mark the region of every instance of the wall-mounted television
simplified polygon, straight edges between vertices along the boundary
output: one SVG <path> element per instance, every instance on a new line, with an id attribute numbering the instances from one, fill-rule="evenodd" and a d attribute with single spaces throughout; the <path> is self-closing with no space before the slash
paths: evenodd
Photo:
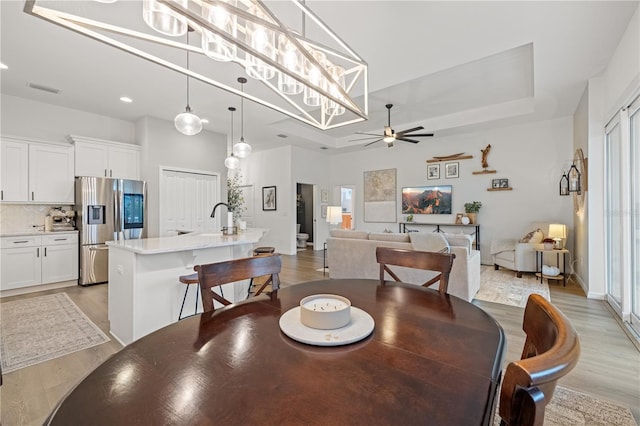
<path id="1" fill-rule="evenodd" d="M 402 214 L 452 214 L 452 185 L 441 185 L 439 186 L 428 186 L 406 187 L 402 187 Z"/>

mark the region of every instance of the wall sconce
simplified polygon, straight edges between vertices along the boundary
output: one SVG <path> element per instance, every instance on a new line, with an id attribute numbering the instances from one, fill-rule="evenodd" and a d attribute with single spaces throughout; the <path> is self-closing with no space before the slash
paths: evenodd
<path id="1" fill-rule="evenodd" d="M 581 175 L 575 164 L 572 164 L 567 174 L 569 182 L 568 189 L 569 192 L 574 192 L 580 195 L 581 191 Z"/>
<path id="2" fill-rule="evenodd" d="M 562 196 L 568 196 L 569 194 L 569 179 L 566 172 L 563 172 L 563 174 L 560 180 L 559 185 L 559 195 Z"/>

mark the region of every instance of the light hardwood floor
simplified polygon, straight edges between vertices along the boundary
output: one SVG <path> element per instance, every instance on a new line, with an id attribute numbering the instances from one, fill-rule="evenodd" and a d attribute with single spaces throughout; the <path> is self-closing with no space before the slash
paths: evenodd
<path id="1" fill-rule="evenodd" d="M 640 354 L 625 334 L 619 324 L 611 315 L 604 302 L 586 299 L 581 289 L 570 282 L 566 289 L 551 285 L 551 299 L 572 321 L 580 335 L 582 352 L 578 366 L 559 383 L 563 386 L 630 407 L 636 419 L 640 424 Z M 113 340 L 107 343 L 4 375 L 4 383 L 0 388 L 0 425 L 40 425 L 62 397 L 95 368 L 122 347 Z M 108 334 L 107 307 L 107 284 L 88 287 L 75 287 L 2 299 L 2 303 L 12 300 L 63 291 L 104 331 Z M 507 338 L 507 353 L 505 363 L 519 358 L 525 336 L 521 329 L 523 310 L 519 308 L 485 302 L 474 302 L 492 315 L 504 328 Z M 283 286 L 293 285 L 301 282 L 326 278 L 318 269 L 322 268 L 323 256 L 322 251 L 304 250 L 293 256 L 283 256 L 283 268 L 280 276 Z"/>

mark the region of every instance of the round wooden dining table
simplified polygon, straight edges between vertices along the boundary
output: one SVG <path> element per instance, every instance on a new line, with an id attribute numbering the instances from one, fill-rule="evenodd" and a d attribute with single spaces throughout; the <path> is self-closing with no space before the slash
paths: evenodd
<path id="1" fill-rule="evenodd" d="M 320 424 L 325 425 L 389 424 L 406 425 L 491 425 L 505 347 L 504 332 L 497 322 L 480 308 L 459 298 L 414 285 L 359 279 L 333 279 L 298 284 L 208 313 L 187 318 L 150 334 L 125 347 L 92 372 L 63 399 L 46 421 L 53 425 L 205 425 L 209 424 L 246 425 Z M 317 346 L 301 343 L 288 337 L 279 328 L 279 319 L 284 313 L 298 306 L 303 297 L 320 293 L 336 294 L 348 298 L 352 305 L 368 313 L 376 323 L 372 333 L 360 341 L 342 346 Z"/>

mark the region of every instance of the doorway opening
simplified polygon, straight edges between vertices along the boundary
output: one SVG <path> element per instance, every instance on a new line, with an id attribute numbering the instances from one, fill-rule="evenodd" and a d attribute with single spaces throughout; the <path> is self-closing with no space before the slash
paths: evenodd
<path id="1" fill-rule="evenodd" d="M 355 229 L 355 185 L 343 185 L 340 187 L 341 195 L 342 221 L 340 227 L 344 229 Z"/>
<path id="2" fill-rule="evenodd" d="M 298 250 L 306 249 L 308 245 L 313 246 L 314 224 L 314 185 L 308 184 L 297 183 L 296 192 L 296 245 Z"/>

